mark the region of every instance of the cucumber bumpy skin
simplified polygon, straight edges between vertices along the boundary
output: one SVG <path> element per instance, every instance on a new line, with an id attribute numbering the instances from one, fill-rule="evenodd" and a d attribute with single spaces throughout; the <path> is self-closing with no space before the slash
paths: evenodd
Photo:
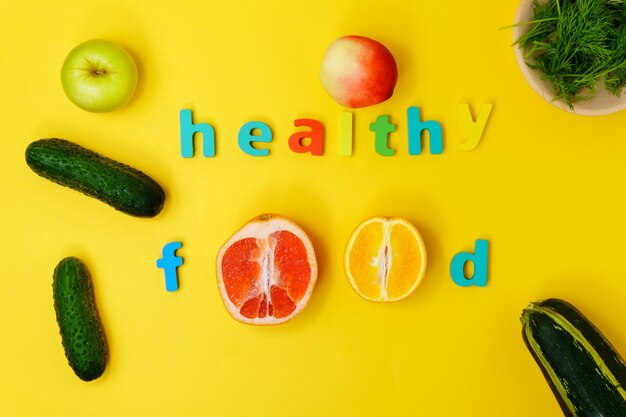
<path id="1" fill-rule="evenodd" d="M 103 201 L 118 210 L 137 217 L 154 217 L 162 210 L 165 198 L 165 193 L 159 184 L 144 173 L 129 166 L 113 160 L 66 140 L 54 138 L 38 140 L 30 144 L 26 150 L 26 161 L 29 167 L 37 174 L 52 181 Z"/>
<path id="2" fill-rule="evenodd" d="M 83 381 L 91 381 L 101 376 L 105 370 L 107 358 L 107 344 L 103 328 L 97 312 L 91 279 L 85 266 L 78 258 L 69 257 L 60 261 L 54 271 L 53 284 L 53 292 L 54 306 L 64 349 L 68 362 L 76 375 Z"/>

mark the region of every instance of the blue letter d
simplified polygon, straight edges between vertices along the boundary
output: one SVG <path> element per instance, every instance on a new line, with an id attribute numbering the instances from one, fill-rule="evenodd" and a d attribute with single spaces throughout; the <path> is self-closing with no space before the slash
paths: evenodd
<path id="1" fill-rule="evenodd" d="M 450 269 L 450 275 L 455 284 L 464 287 L 468 287 L 474 285 L 484 288 L 487 284 L 488 250 L 488 240 L 476 240 L 475 247 L 475 253 L 461 252 L 454 256 L 451 262 Z M 466 277 L 464 269 L 467 262 L 472 262 L 474 267 L 474 274 L 470 277 Z"/>

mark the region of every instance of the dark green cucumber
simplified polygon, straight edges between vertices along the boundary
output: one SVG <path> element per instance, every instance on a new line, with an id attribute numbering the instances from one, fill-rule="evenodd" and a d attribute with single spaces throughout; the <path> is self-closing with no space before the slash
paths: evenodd
<path id="1" fill-rule="evenodd" d="M 101 376 L 105 370 L 107 357 L 107 346 L 103 327 L 97 312 L 91 278 L 84 264 L 78 259 L 74 257 L 69 257 L 62 260 L 55 269 L 53 280 L 53 292 L 54 306 L 64 349 L 69 364 L 77 376 L 84 381 L 91 381 Z"/>
<path id="2" fill-rule="evenodd" d="M 140 217 L 154 217 L 162 210 L 165 198 L 165 193 L 159 184 L 144 173 L 129 166 L 113 160 L 66 140 L 52 138 L 35 141 L 26 148 L 26 161 L 29 167 L 37 174 L 52 181 L 98 199 L 125 213 Z"/>
<path id="3" fill-rule="evenodd" d="M 598 329 L 579 311 L 569 303 L 558 299 L 550 299 L 530 304 L 523 312 L 521 318 L 523 339 L 550 386 L 565 416 L 588 417 L 626 417 L 626 365 L 620 355 Z"/>

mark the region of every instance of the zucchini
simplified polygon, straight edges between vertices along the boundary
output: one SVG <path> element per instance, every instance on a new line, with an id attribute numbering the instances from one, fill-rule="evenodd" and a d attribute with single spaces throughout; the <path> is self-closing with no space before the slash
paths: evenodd
<path id="1" fill-rule="evenodd" d="M 50 138 L 36 141 L 30 144 L 26 150 L 26 162 L 31 169 L 39 175 L 61 185 L 71 188 L 89 196 L 94 197 L 108 204 L 118 210 L 134 216 L 143 217 L 154 217 L 162 210 L 166 194 L 158 183 L 142 172 L 63 139 Z"/>
<path id="2" fill-rule="evenodd" d="M 543 373 L 565 416 L 588 417 L 626 417 L 626 365 L 620 355 L 598 329 L 579 311 L 569 303 L 558 299 L 549 299 L 530 304 L 521 315 L 523 340 Z"/>
<path id="3" fill-rule="evenodd" d="M 65 353 L 69 364 L 77 376 L 84 381 L 91 381 L 101 376 L 106 369 L 107 345 L 104 330 L 97 312 L 91 279 L 85 266 L 78 258 L 69 257 L 62 260 L 54 270 L 53 283 L 53 295 L 55 312 Z"/>

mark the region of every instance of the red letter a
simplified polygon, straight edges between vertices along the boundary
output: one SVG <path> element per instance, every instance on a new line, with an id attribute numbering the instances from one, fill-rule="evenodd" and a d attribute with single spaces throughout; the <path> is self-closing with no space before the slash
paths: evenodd
<path id="1" fill-rule="evenodd" d="M 323 153 L 323 145 L 324 139 L 323 124 L 317 120 L 311 119 L 297 119 L 293 122 L 295 127 L 306 126 L 310 128 L 310 131 L 296 132 L 289 137 L 289 147 L 293 152 L 300 153 L 311 152 L 312 155 L 321 156 Z M 307 145 L 303 145 L 302 140 L 306 138 L 310 138 L 310 143 Z"/>

